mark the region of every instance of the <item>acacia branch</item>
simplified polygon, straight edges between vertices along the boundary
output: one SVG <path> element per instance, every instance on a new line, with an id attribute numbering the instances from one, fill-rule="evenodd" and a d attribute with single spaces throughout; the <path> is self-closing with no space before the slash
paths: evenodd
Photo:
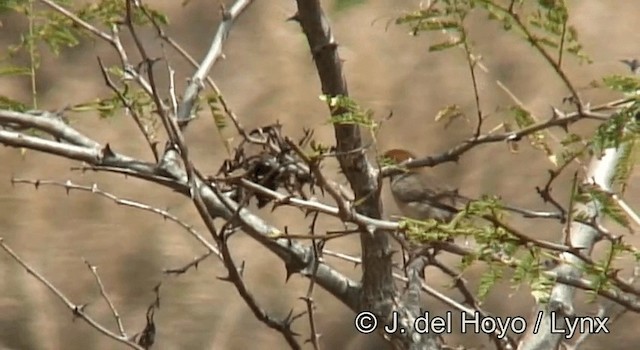
<path id="1" fill-rule="evenodd" d="M 35 180 L 12 178 L 12 184 L 32 184 L 37 188 L 41 186 L 47 186 L 62 187 L 68 192 L 72 190 L 87 192 L 109 199 L 117 204 L 136 209 L 153 213 L 159 215 L 165 220 L 169 220 L 174 222 L 180 226 L 205 247 L 207 248 L 208 252 L 205 257 L 212 253 L 221 258 L 220 252 L 218 248 L 206 240 L 200 233 L 187 223 L 168 211 L 146 204 L 137 201 L 121 198 L 112 193 L 104 191 L 95 184 L 91 186 L 85 186 L 74 183 L 70 181 L 62 182 L 46 180 Z M 199 259 L 196 263 L 203 259 Z"/>
<path id="2" fill-rule="evenodd" d="M 360 238 L 363 264 L 362 273 L 362 287 L 359 310 L 371 310 L 385 320 L 395 311 L 399 311 L 401 324 L 412 325 L 416 317 L 410 310 L 421 307 L 418 305 L 407 305 L 414 301 L 399 302 L 399 295 L 395 285 L 392 273 L 393 265 L 391 248 L 387 231 L 361 228 Z M 343 108 L 337 108 L 330 103 L 333 97 L 348 97 L 347 83 L 342 71 L 342 62 L 337 52 L 338 45 L 334 37 L 328 20 L 323 11 L 319 0 L 296 0 L 298 12 L 291 18 L 299 23 L 306 37 L 320 79 L 322 93 L 326 96 L 332 116 L 339 116 L 348 111 Z M 380 182 L 375 170 L 365 155 L 360 126 L 355 124 L 336 122 L 334 126 L 337 158 L 342 172 L 348 180 L 355 197 L 354 205 L 357 212 L 375 219 L 381 218 L 382 212 L 380 197 Z M 407 334 L 393 334 L 392 341 L 397 345 L 406 349 L 439 349 L 440 345 L 434 334 L 418 334 L 409 327 Z"/>
<path id="3" fill-rule="evenodd" d="M 563 315 L 572 316 L 574 312 L 573 300 L 575 293 L 575 288 L 571 285 L 563 283 L 558 283 L 552 289 L 548 305 L 538 305 L 536 314 L 543 313 L 541 320 L 539 331 L 535 333 L 528 333 L 525 337 L 519 348 L 523 350 L 539 350 L 556 348 L 562 340 L 562 334 L 551 332 L 552 316 L 558 326 L 565 327 Z M 593 156 L 588 170 L 585 176 L 585 182 L 592 182 L 606 191 L 610 190 L 616 167 L 622 156 L 627 145 L 623 144 L 617 148 L 606 149 L 601 157 Z M 574 219 L 569 227 L 568 240 L 572 247 L 582 254 L 589 255 L 600 234 L 598 230 L 592 225 L 586 225 Z M 574 254 L 565 252 L 560 254 L 561 264 L 552 271 L 557 275 L 558 280 L 574 281 L 582 276 L 583 272 L 584 261 Z M 576 211 L 582 213 L 588 217 L 599 219 L 603 204 L 595 200 L 585 203 L 576 202 L 574 206 Z M 551 311 L 557 311 L 554 316 Z"/>
<path id="4" fill-rule="evenodd" d="M 222 54 L 222 44 L 229 34 L 231 27 L 234 22 L 254 0 L 237 0 L 228 11 L 221 5 L 222 21 L 204 59 L 199 65 L 184 93 L 182 102 L 178 105 L 177 119 L 181 127 L 185 127 L 191 119 L 191 114 L 196 102 L 199 93 L 202 89 L 204 80 L 208 76 L 209 72 L 217 60 Z"/>
<path id="5" fill-rule="evenodd" d="M 0 143 L 13 147 L 21 147 L 84 162 L 92 169 L 119 173 L 138 178 L 170 188 L 186 196 L 191 196 L 191 189 L 198 190 L 211 218 L 219 217 L 229 220 L 233 217 L 233 212 L 239 207 L 237 203 L 223 195 L 219 196 L 215 193 L 214 188 L 202 180 L 198 174 L 194 174 L 192 188 L 188 175 L 179 162 L 180 157 L 174 149 L 169 149 L 162 158 L 160 165 L 138 160 L 116 152 L 109 146 L 103 146 L 87 137 L 86 145 L 79 146 L 48 140 L 11 131 L 0 130 Z M 287 266 L 296 266 L 296 271 L 308 278 L 313 277 L 313 254 L 310 248 L 285 238 L 272 239 L 272 234 L 278 230 L 250 211 L 244 208 L 239 211 L 238 220 L 247 233 L 283 260 Z M 351 280 L 324 263 L 319 263 L 316 276 L 316 283 L 336 297 L 354 311 L 358 309 L 359 284 Z M 55 125 L 55 132 L 60 133 L 67 131 L 79 133 L 67 124 L 61 123 Z M 32 115 L 25 113 L 19 113 L 25 117 L 25 124 L 34 125 Z M 2 116 L 11 111 L 0 110 L 0 124 L 2 124 Z M 169 119 L 174 124 L 175 120 Z"/>
<path id="6" fill-rule="evenodd" d="M 434 156 L 422 157 L 418 157 L 415 159 L 402 164 L 408 168 L 432 167 L 447 162 L 457 162 L 463 154 L 481 145 L 485 144 L 501 142 L 517 142 L 521 140 L 525 137 L 544 130 L 554 127 L 566 128 L 570 125 L 582 119 L 586 119 L 585 114 L 575 112 L 560 116 L 555 115 L 546 121 L 537 123 L 520 130 L 500 133 L 490 133 L 471 137 L 446 151 Z M 388 176 L 400 170 L 387 167 L 382 172 L 383 176 Z"/>

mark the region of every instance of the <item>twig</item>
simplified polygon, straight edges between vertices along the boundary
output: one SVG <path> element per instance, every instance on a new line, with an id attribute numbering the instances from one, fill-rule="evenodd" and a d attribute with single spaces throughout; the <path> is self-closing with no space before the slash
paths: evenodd
<path id="1" fill-rule="evenodd" d="M 183 99 L 178 108 L 177 117 L 180 127 L 184 128 L 191 119 L 190 117 L 199 93 L 202 88 L 202 82 L 205 78 L 216 61 L 222 54 L 222 44 L 227 37 L 234 22 L 254 0 L 237 0 L 228 11 L 223 7 L 221 8 L 222 18 L 223 19 L 205 57 L 192 77 L 190 83 L 187 87 L 183 95 Z M 152 18 L 152 16 L 147 17 Z"/>
<path id="2" fill-rule="evenodd" d="M 115 307 L 113 303 L 106 292 L 105 288 L 97 272 L 97 268 L 94 264 L 93 266 L 88 260 L 84 259 L 83 260 L 93 275 L 99 287 L 102 296 L 108 305 L 113 315 L 116 322 L 117 327 L 120 333 L 120 336 L 124 338 L 128 338 L 124 329 L 121 318 Z"/>
<path id="3" fill-rule="evenodd" d="M 317 328 L 315 317 L 315 302 L 313 295 L 315 284 L 315 276 L 317 275 L 319 263 L 322 257 L 322 251 L 323 243 L 319 243 L 312 239 L 312 250 L 314 255 L 314 259 L 312 275 L 313 276 L 310 280 L 306 295 L 302 299 L 304 300 L 307 307 L 307 312 L 310 330 L 310 341 L 314 349 L 315 350 L 320 350 L 320 341 L 319 343 L 320 334 Z M 316 212 L 310 226 L 310 231 L 313 236 L 315 233 L 315 225 L 317 221 L 318 215 Z"/>
<path id="4" fill-rule="evenodd" d="M 82 319 L 92 327 L 108 337 L 121 343 L 131 348 L 139 350 L 146 350 L 126 337 L 116 334 L 105 327 L 88 315 L 84 310 L 87 305 L 77 305 L 73 303 L 58 289 L 50 282 L 15 253 L 4 241 L 2 237 L 0 237 L 0 247 L 4 250 L 19 264 L 30 274 L 34 277 L 57 297 L 61 301 L 64 303 L 67 308 L 73 312 L 73 315 Z"/>
<path id="5" fill-rule="evenodd" d="M 10 181 L 14 184 L 29 184 L 33 185 L 37 188 L 41 186 L 47 186 L 62 187 L 68 192 L 74 190 L 85 192 L 89 192 L 111 200 L 117 204 L 136 209 L 153 213 L 159 215 L 164 219 L 168 219 L 174 222 L 183 228 L 193 237 L 205 247 L 207 248 L 209 252 L 214 254 L 221 259 L 219 249 L 206 240 L 201 234 L 190 225 L 168 211 L 135 201 L 127 199 L 122 199 L 111 193 L 102 190 L 95 184 L 91 186 L 85 186 L 73 183 L 72 181 L 61 182 L 49 180 L 35 180 L 14 178 Z"/>
<path id="6" fill-rule="evenodd" d="M 295 337 L 297 335 L 291 328 L 292 323 L 300 316 L 293 317 L 289 314 L 285 319 L 280 321 L 272 318 L 266 311 L 262 309 L 247 288 L 241 275 L 231 255 L 228 245 L 228 237 L 227 230 L 234 218 L 232 218 L 225 223 L 219 234 L 215 235 L 219 246 L 220 246 L 224 264 L 228 272 L 228 276 L 221 279 L 232 283 L 240 295 L 257 319 L 269 327 L 277 331 L 281 334 L 292 349 L 297 350 L 302 349 Z M 239 206 L 233 217 L 238 217 L 240 210 L 243 206 Z"/>
<path id="7" fill-rule="evenodd" d="M 203 261 L 211 255 L 213 253 L 209 251 L 199 256 L 194 258 L 192 261 L 185 265 L 181 267 L 177 268 L 171 268 L 165 269 L 162 271 L 166 274 L 182 274 L 189 270 L 191 267 L 195 267 L 197 269 L 199 263 Z"/>

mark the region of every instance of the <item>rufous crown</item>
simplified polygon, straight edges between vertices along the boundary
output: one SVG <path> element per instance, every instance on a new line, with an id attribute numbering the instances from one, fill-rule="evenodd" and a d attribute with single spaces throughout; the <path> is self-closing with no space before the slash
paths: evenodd
<path id="1" fill-rule="evenodd" d="M 415 159 L 416 157 L 414 154 L 406 150 L 400 149 L 393 149 L 386 151 L 382 156 L 396 163 L 397 164 L 399 164 L 412 159 Z"/>

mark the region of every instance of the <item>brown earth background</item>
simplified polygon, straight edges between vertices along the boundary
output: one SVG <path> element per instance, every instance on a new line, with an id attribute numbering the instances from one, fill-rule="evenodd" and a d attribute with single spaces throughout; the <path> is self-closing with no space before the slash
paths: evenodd
<path id="1" fill-rule="evenodd" d="M 285 349 L 283 338 L 257 321 L 231 285 L 216 279 L 226 274 L 218 260 L 210 259 L 182 276 L 163 276 L 162 268 L 181 266 L 205 250 L 176 225 L 151 214 L 126 208 L 94 195 L 47 187 L 11 186 L 11 177 L 93 183 L 123 198 L 131 198 L 169 210 L 205 232 L 190 201 L 163 188 L 109 174 L 79 174 L 68 169 L 77 163 L 36 153 L 0 148 L 0 236 L 76 303 L 89 303 L 88 312 L 112 328 L 112 319 L 82 258 L 95 264 L 131 335 L 144 327 L 144 311 L 153 298 L 152 287 L 162 280 L 156 349 Z M 472 125 L 460 119 L 447 128 L 433 120 L 437 111 L 446 105 L 459 104 L 473 122 L 474 104 L 468 69 L 462 50 L 428 53 L 428 46 L 441 39 L 430 35 L 408 36 L 408 28 L 387 23 L 405 11 L 416 9 L 419 1 L 369 1 L 341 12 L 329 11 L 352 96 L 382 119 L 392 110 L 394 115 L 377 136 L 377 150 L 403 146 L 423 155 L 439 152 L 469 136 Z M 333 137 L 325 106 L 319 99 L 319 83 L 305 39 L 297 25 L 284 20 L 295 12 L 295 1 L 256 1 L 234 26 L 224 49 L 226 59 L 219 61 L 211 73 L 233 109 L 249 129 L 280 120 L 289 135 L 301 135 L 304 128 L 315 128 L 317 140 L 332 145 Z M 73 316 L 54 296 L 5 254 L 0 254 L 0 349 L 122 349 L 121 345 L 103 336 Z M 494 83 L 500 79 L 539 118 L 549 118 L 550 106 L 559 106 L 567 91 L 542 58 L 512 33 L 501 32 L 499 25 L 478 14 L 470 19 L 471 37 L 490 72 L 479 74 L 483 111 L 494 115 L 488 123 L 497 124 L 501 117 L 496 108 L 513 103 Z M 595 104 L 617 96 L 587 87 L 589 82 L 606 74 L 628 72 L 617 60 L 638 56 L 640 2 L 633 0 L 568 0 L 572 24 L 578 28 L 581 40 L 594 63 L 580 66 L 573 57 L 566 59 L 567 71 L 584 96 Z M 432 171 L 471 196 L 483 193 L 501 194 L 507 202 L 543 209 L 533 189 L 545 182 L 550 165 L 543 155 L 523 143 L 520 152 L 514 155 L 502 144 L 481 147 L 465 155 L 457 165 L 444 165 Z M 108 46 L 89 40 L 56 58 L 45 54 L 38 76 L 39 108 L 54 109 L 108 95 L 95 60 L 97 55 L 111 63 L 117 62 Z M 283 264 L 243 234 L 234 236 L 231 244 L 237 261 L 246 260 L 245 278 L 261 305 L 275 317 L 284 317 L 291 307 L 300 312 L 305 306 L 299 298 L 305 293 L 308 282 L 296 276 L 286 283 Z M 177 1 L 153 1 L 154 6 L 171 15 L 170 33 L 198 59 L 205 53 L 218 24 L 217 2 L 193 1 L 184 9 Z M 318 318 L 324 349 L 377 349 L 386 347 L 377 335 L 358 335 L 353 327 L 353 314 L 317 287 Z M 103 121 L 92 114 L 70 116 L 76 127 L 120 152 L 149 159 L 149 154 L 132 121 L 122 115 Z M 206 113 L 185 134 L 195 161 L 203 172 L 215 173 L 225 156 L 221 138 Z M 529 316 L 532 300 L 524 287 L 516 291 L 503 282 L 486 299 L 485 308 L 498 316 Z M 612 335 L 595 335 L 583 349 L 637 349 L 637 315 L 627 314 L 612 327 Z M 24 18 L 1 16 L 0 50 L 17 41 L 26 24 Z M 276 225 L 304 232 L 306 222 L 297 210 L 280 209 L 275 213 L 261 213 Z M 30 102 L 28 78 L 6 78 L 0 81 L 0 94 Z M 560 229 L 556 225 L 514 219 L 519 228 L 536 237 L 555 238 Z M 354 237 L 331 243 L 328 248 L 358 256 L 358 239 Z M 178 72 L 180 92 L 192 69 L 172 53 L 168 57 Z M 456 344 L 478 347 L 487 337 L 454 335 L 446 337 Z M 638 174 L 633 175 L 627 197 L 637 209 Z M 566 198 L 570 176 L 563 177 L 553 189 L 560 198 Z M 446 292 L 448 283 L 434 271 L 429 274 L 429 283 Z M 143 33 L 153 55 L 163 54 L 152 32 Z M 347 274 L 357 279 L 360 268 L 330 260 Z M 398 214 L 385 188 L 384 195 L 386 215 Z M 440 314 L 447 309 L 427 297 L 424 305 Z M 331 177 L 343 182 L 332 164 L 326 168 Z M 300 333 L 309 334 L 304 319 L 295 326 Z M 340 228 L 337 222 L 325 220 L 322 229 Z M 473 282 L 481 269 L 472 268 L 467 275 Z M 592 312 L 594 307 L 584 306 L 581 310 Z M 224 137 L 234 137 L 230 127 Z M 324 1 L 329 10 L 333 2 Z"/>

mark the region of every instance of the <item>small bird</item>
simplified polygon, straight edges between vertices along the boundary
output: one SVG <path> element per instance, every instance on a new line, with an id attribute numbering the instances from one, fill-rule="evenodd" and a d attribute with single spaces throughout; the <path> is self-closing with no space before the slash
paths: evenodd
<path id="1" fill-rule="evenodd" d="M 395 201 L 402 214 L 410 219 L 419 220 L 434 219 L 443 223 L 449 223 L 460 210 L 464 206 L 474 200 L 458 193 L 457 189 L 453 189 L 439 183 L 423 168 L 415 168 L 413 169 L 404 169 L 403 173 L 390 176 L 390 188 Z M 563 213 L 531 210 L 502 204 L 498 204 L 496 208 L 521 215 L 526 218 L 557 219 L 564 223 L 565 218 Z M 397 165 L 416 158 L 411 152 L 401 149 L 393 149 L 384 153 L 383 156 Z"/>
<path id="2" fill-rule="evenodd" d="M 411 219 L 420 220 L 434 219 L 440 222 L 447 223 L 451 221 L 458 211 L 457 206 L 466 202 L 465 198 L 459 195 L 456 190 L 448 188 L 437 183 L 435 179 L 422 168 L 407 169 L 402 173 L 390 176 L 390 188 L 394 199 L 398 207 L 402 214 Z M 416 158 L 411 152 L 401 149 L 393 149 L 384 153 L 384 157 L 397 164 L 405 162 Z"/>

